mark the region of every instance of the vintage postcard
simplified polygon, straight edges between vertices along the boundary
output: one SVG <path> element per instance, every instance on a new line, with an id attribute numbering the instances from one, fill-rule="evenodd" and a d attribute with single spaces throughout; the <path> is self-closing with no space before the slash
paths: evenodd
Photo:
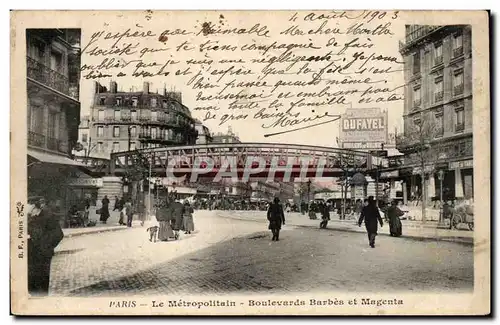
<path id="1" fill-rule="evenodd" d="M 490 311 L 490 150 L 489 13 L 485 11 L 339 11 L 11 11 L 11 307 L 15 315 L 488 315 Z"/>

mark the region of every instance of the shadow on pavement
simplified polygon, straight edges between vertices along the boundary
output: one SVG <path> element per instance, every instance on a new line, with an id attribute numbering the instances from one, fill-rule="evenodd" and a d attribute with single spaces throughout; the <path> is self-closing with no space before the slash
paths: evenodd
<path id="1" fill-rule="evenodd" d="M 363 292 L 439 291 L 446 290 L 457 292 L 473 290 L 473 265 L 472 250 L 449 243 L 437 245 L 388 239 L 380 240 L 381 246 L 371 251 L 367 246 L 366 234 L 359 233 L 324 231 L 300 228 L 284 228 L 278 242 L 271 242 L 271 231 L 262 231 L 224 241 L 131 275 L 97 283 L 71 291 L 69 296 L 111 296 L 133 294 L 177 294 L 208 295 L 216 293 L 273 293 L 346 291 Z M 414 248 L 410 257 L 407 252 Z"/>

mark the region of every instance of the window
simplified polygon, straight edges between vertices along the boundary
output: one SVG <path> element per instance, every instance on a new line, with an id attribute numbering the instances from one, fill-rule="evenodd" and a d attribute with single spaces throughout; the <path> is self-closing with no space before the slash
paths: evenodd
<path id="1" fill-rule="evenodd" d="M 105 111 L 103 110 L 99 110 L 98 113 L 98 121 L 103 121 L 105 118 Z"/>
<path id="2" fill-rule="evenodd" d="M 456 121 L 455 127 L 455 131 L 458 132 L 463 131 L 464 129 L 464 108 L 462 107 L 455 109 L 455 123 Z"/>
<path id="3" fill-rule="evenodd" d="M 119 152 L 120 150 L 120 146 L 119 142 L 113 142 L 113 145 L 112 152 Z"/>
<path id="4" fill-rule="evenodd" d="M 136 143 L 135 142 L 131 142 L 130 145 L 130 150 L 136 150 Z"/>
<path id="5" fill-rule="evenodd" d="M 131 119 L 133 120 L 137 120 L 137 111 L 133 110 L 132 112 L 131 110 Z"/>
<path id="6" fill-rule="evenodd" d="M 88 138 L 88 134 L 86 133 L 82 133 L 82 142 L 85 142 L 83 143 L 87 142 Z"/>
<path id="7" fill-rule="evenodd" d="M 151 107 L 156 107 L 157 105 L 157 100 L 154 96 L 152 99 L 151 97 Z"/>
<path id="8" fill-rule="evenodd" d="M 103 152 L 103 142 L 98 142 L 97 145 L 96 151 L 99 152 Z"/>
<path id="9" fill-rule="evenodd" d="M 157 128 L 155 127 L 151 129 L 151 138 L 154 138 L 152 139 L 156 138 L 157 132 Z"/>
<path id="10" fill-rule="evenodd" d="M 114 126 L 113 129 L 113 137 L 119 137 L 120 135 L 120 127 L 118 126 Z"/>
<path id="11" fill-rule="evenodd" d="M 132 137 L 136 137 L 137 133 L 137 131 L 136 126 L 132 126 L 130 129 L 130 136 Z"/>
<path id="12" fill-rule="evenodd" d="M 415 116 L 413 119 L 413 121 L 414 125 L 419 126 L 421 122 L 421 117 L 419 116 Z"/>
<path id="13" fill-rule="evenodd" d="M 438 102 L 443 100 L 443 78 L 441 77 L 439 77 L 435 79 L 434 90 L 435 102 Z"/>
<path id="14" fill-rule="evenodd" d="M 162 107 L 164 108 L 168 108 L 168 104 L 167 100 L 163 99 L 165 100 L 162 100 Z"/>
<path id="15" fill-rule="evenodd" d="M 435 137 L 441 137 L 443 136 L 444 128 L 443 111 L 441 110 L 435 114 Z"/>
<path id="16" fill-rule="evenodd" d="M 462 34 L 455 34 L 453 37 L 452 41 L 453 45 L 453 57 L 458 57 L 463 54 L 463 38 Z"/>
<path id="17" fill-rule="evenodd" d="M 151 114 L 151 121 L 157 121 L 158 119 L 158 112 L 156 111 L 152 111 Z"/>
<path id="18" fill-rule="evenodd" d="M 119 110 L 115 110 L 114 113 L 114 118 L 115 120 L 119 120 L 121 115 L 121 111 Z"/>
<path id="19" fill-rule="evenodd" d="M 413 93 L 414 107 L 417 107 L 421 105 L 421 87 L 415 87 Z"/>
<path id="20" fill-rule="evenodd" d="M 100 106 L 104 106 L 105 104 L 105 99 L 107 98 L 103 97 L 100 97 L 99 100 L 99 104 Z"/>
<path id="21" fill-rule="evenodd" d="M 116 97 L 115 102 L 115 106 L 121 106 L 122 104 L 122 98 L 120 97 Z"/>
<path id="22" fill-rule="evenodd" d="M 413 55 L 413 74 L 419 74 L 420 72 L 420 52 L 419 54 L 418 52 Z"/>
<path id="23" fill-rule="evenodd" d="M 463 94 L 464 90 L 464 80 L 463 71 L 464 70 L 460 69 L 454 72 L 453 83 L 453 93 L 455 96 L 458 95 Z"/>
<path id="24" fill-rule="evenodd" d="M 133 107 L 137 107 L 138 105 L 138 98 L 136 97 L 132 97 L 132 105 Z"/>
<path id="25" fill-rule="evenodd" d="M 50 68 L 55 71 L 60 72 L 62 72 L 62 54 L 54 51 L 52 51 L 51 54 Z"/>
<path id="26" fill-rule="evenodd" d="M 98 126 L 97 131 L 97 136 L 99 137 L 103 137 L 104 135 L 104 127 L 102 126 Z"/>
<path id="27" fill-rule="evenodd" d="M 438 43 L 436 43 L 434 49 L 434 61 L 435 65 L 439 65 L 439 64 L 443 63 L 442 42 Z"/>

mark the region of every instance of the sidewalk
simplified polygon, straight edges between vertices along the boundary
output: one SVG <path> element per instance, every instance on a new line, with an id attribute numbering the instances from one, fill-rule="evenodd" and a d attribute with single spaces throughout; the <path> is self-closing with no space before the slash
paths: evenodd
<path id="1" fill-rule="evenodd" d="M 431 241 L 445 241 L 469 244 L 473 244 L 474 231 L 462 230 L 437 229 L 437 222 L 428 221 L 424 223 L 416 221 L 412 221 L 402 220 L 403 230 L 403 237 L 422 241 L 426 240 Z M 221 217 L 260 222 L 267 222 L 265 211 L 214 211 Z M 319 228 L 320 218 L 316 220 L 312 220 L 306 215 L 291 212 L 293 213 L 285 213 L 286 225 L 292 226 L 314 228 Z M 335 220 L 335 216 L 328 222 L 328 229 L 364 233 L 366 232 L 364 226 L 359 227 L 356 223 L 356 220 Z M 379 235 L 390 236 L 389 227 L 385 221 L 382 228 L 379 227 Z"/>
<path id="2" fill-rule="evenodd" d="M 110 211 L 110 218 L 108 219 L 106 224 L 102 224 L 99 220 L 99 215 L 97 215 L 97 220 L 95 216 L 91 216 L 90 220 L 98 221 L 96 225 L 92 227 L 74 228 L 63 228 L 64 237 L 66 238 L 84 235 L 105 232 L 123 230 L 127 229 L 128 227 L 119 224 L 119 212 L 115 211 Z M 132 224 L 132 227 L 140 227 L 140 222 L 135 214 Z"/>

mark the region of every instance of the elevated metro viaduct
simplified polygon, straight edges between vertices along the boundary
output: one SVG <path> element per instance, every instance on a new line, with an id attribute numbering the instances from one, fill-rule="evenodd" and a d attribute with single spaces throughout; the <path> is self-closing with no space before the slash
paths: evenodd
<path id="1" fill-rule="evenodd" d="M 276 143 L 224 143 L 222 144 L 211 144 L 153 148 L 113 153 L 109 160 L 105 159 L 89 157 L 75 157 L 76 160 L 85 164 L 95 176 L 113 176 L 134 178 L 134 174 L 140 178 L 149 177 L 153 178 L 170 176 L 167 170 L 177 177 L 185 176 L 189 178 L 194 171 L 202 178 L 214 178 L 220 170 L 228 170 L 228 161 L 232 171 L 235 167 L 239 179 L 246 173 L 250 173 L 250 179 L 258 179 L 267 178 L 271 172 L 274 180 L 282 180 L 285 175 L 285 166 L 287 172 L 286 176 L 292 180 L 298 177 L 306 178 L 317 177 L 332 177 L 351 176 L 359 171 L 365 175 L 375 175 L 378 168 L 383 167 L 385 159 L 376 157 L 366 152 L 317 146 Z"/>

